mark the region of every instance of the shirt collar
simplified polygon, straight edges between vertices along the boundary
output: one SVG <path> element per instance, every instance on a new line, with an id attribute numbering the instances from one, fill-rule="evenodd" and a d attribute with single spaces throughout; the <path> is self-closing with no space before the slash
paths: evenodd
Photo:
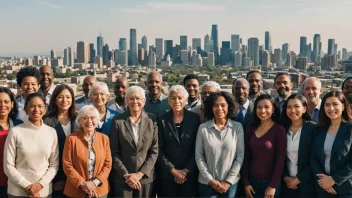
<path id="1" fill-rule="evenodd" d="M 51 96 L 54 91 L 56 87 L 56 85 L 52 84 L 48 92 L 48 96 L 49 94 Z"/>
<path id="2" fill-rule="evenodd" d="M 166 98 L 168 97 L 162 93 L 161 93 L 159 97 L 156 102 L 161 101 L 162 101 Z M 155 103 L 150 96 L 148 92 L 146 95 L 146 97 L 150 102 Z"/>
<path id="3" fill-rule="evenodd" d="M 215 123 L 214 117 L 213 119 L 211 119 L 208 123 L 208 128 L 216 128 Z M 228 127 L 232 128 L 233 126 L 233 125 L 230 119 L 228 119 L 226 124 L 224 128 Z"/>
<path id="4" fill-rule="evenodd" d="M 315 109 L 320 110 L 321 105 L 322 101 L 322 99 L 319 99 L 319 101 L 316 107 L 315 108 Z"/>
<path id="5" fill-rule="evenodd" d="M 249 106 L 250 101 L 247 99 L 247 101 L 242 105 L 244 109 L 246 109 L 247 110 Z"/>
<path id="6" fill-rule="evenodd" d="M 28 118 L 25 122 L 25 124 L 26 124 L 28 128 L 35 130 L 39 130 L 43 125 L 44 124 L 42 119 L 41 121 L 41 125 L 40 126 L 36 126 L 31 122 L 30 122 Z"/>

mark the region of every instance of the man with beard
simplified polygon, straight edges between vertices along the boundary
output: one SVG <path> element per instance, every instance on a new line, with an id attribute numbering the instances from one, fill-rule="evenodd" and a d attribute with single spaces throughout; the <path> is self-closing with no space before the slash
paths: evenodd
<path id="1" fill-rule="evenodd" d="M 347 99 L 349 101 L 351 110 L 352 110 L 352 77 L 349 77 L 345 79 L 342 84 L 342 91 L 344 95 Z"/>
<path id="2" fill-rule="evenodd" d="M 248 97 L 250 88 L 250 84 L 247 80 L 243 78 L 238 78 L 240 79 L 235 80 L 233 84 L 232 91 L 233 94 L 236 100 L 236 101 L 240 106 L 236 116 L 235 115 L 234 120 L 241 123 L 244 128 L 245 129 L 248 124 L 252 121 L 252 115 L 254 107 L 253 103 L 249 101 Z"/>
<path id="3" fill-rule="evenodd" d="M 256 98 L 260 96 L 261 94 L 261 89 L 263 86 L 262 76 L 258 70 L 252 70 L 247 73 L 246 78 L 249 83 L 250 88 L 249 89 L 249 94 L 248 99 L 253 103 L 255 102 Z"/>
<path id="4" fill-rule="evenodd" d="M 196 107 L 197 106 L 201 105 L 201 99 L 199 96 L 200 85 L 199 80 L 197 75 L 193 74 L 189 74 L 187 75 L 186 75 L 183 81 L 183 84 L 188 93 L 189 93 L 188 102 L 185 106 L 185 109 L 190 110 Z"/>
<path id="5" fill-rule="evenodd" d="M 83 106 L 92 104 L 89 98 L 88 99 L 88 94 L 91 88 L 97 81 L 95 77 L 96 76 L 88 76 L 84 78 L 83 82 L 82 87 L 84 94 L 85 95 L 76 100 L 76 108 L 78 112 Z"/>
<path id="6" fill-rule="evenodd" d="M 120 113 L 122 113 L 126 111 L 127 106 L 125 100 L 125 96 L 126 92 L 129 87 L 129 82 L 127 78 L 123 77 L 120 77 L 116 79 L 114 89 L 115 98 L 111 99 L 106 105 L 107 107 Z"/>
<path id="7" fill-rule="evenodd" d="M 53 71 L 51 67 L 47 65 L 40 67 L 39 71 L 41 76 L 40 88 L 38 92 L 42 93 L 44 95 L 45 99 L 46 107 L 48 107 L 50 103 L 50 101 L 52 94 L 56 87 L 57 86 L 53 84 L 54 76 Z"/>
<path id="8" fill-rule="evenodd" d="M 167 96 L 163 94 L 161 92 L 163 81 L 162 82 L 162 77 L 160 73 L 156 71 L 153 71 L 147 75 L 145 84 L 146 84 L 148 92 L 146 95 L 146 100 L 145 104 L 144 109 L 146 112 L 151 113 L 155 115 L 159 115 L 166 112 L 170 109 Z"/>
<path id="9" fill-rule="evenodd" d="M 278 103 L 280 108 L 280 113 L 282 110 L 283 105 L 287 98 L 291 95 L 291 91 L 293 87 L 293 82 L 291 81 L 291 77 L 289 73 L 281 72 L 283 73 L 278 73 L 274 79 L 274 85 L 277 92 L 279 96 L 275 99 Z"/>
<path id="10" fill-rule="evenodd" d="M 312 117 L 312 121 L 317 123 L 321 104 L 322 100 L 320 99 L 320 95 L 321 95 L 323 91 L 321 82 L 318 78 L 314 77 L 310 77 L 306 79 L 305 79 L 302 84 L 302 92 L 305 97 L 306 97 L 308 104 L 308 108 L 310 113 Z"/>

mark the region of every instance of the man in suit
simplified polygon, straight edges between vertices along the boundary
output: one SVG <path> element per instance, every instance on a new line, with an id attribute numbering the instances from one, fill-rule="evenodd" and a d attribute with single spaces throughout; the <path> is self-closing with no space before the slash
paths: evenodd
<path id="1" fill-rule="evenodd" d="M 199 96 L 200 88 L 200 84 L 198 76 L 194 74 L 190 74 L 186 75 L 183 81 L 183 85 L 189 94 L 188 101 L 189 102 L 185 105 L 185 109 L 190 110 L 196 107 L 196 106 L 200 106 L 202 101 L 201 102 L 201 97 Z"/>
<path id="2" fill-rule="evenodd" d="M 127 78 L 123 77 L 118 77 L 120 78 L 117 78 L 115 83 L 114 90 L 115 98 L 111 99 L 106 105 L 107 107 L 120 113 L 122 113 L 126 111 L 127 107 L 127 105 L 125 101 L 125 96 L 126 92 L 129 87 L 129 82 Z"/>
<path id="3" fill-rule="evenodd" d="M 89 98 L 88 99 L 88 94 L 91 88 L 97 81 L 95 77 L 96 76 L 88 76 L 84 78 L 83 82 L 82 87 L 84 94 L 85 95 L 76 100 L 76 107 L 77 111 L 81 110 L 79 109 L 86 105 L 92 104 Z"/>
<path id="4" fill-rule="evenodd" d="M 344 95 L 347 99 L 349 101 L 351 110 L 352 110 L 352 77 L 349 77 L 345 79 L 342 84 L 342 91 Z"/>
<path id="5" fill-rule="evenodd" d="M 293 82 L 291 81 L 291 77 L 289 73 L 285 72 L 279 72 L 274 79 L 274 85 L 277 92 L 279 96 L 276 98 L 274 99 L 278 102 L 280 109 L 280 113 L 282 110 L 283 105 L 287 98 L 291 95 L 291 91 L 293 88 Z"/>
<path id="6" fill-rule="evenodd" d="M 309 110 L 312 117 L 312 121 L 316 123 L 318 122 L 318 118 L 321 104 L 322 100 L 320 99 L 320 95 L 321 95 L 323 91 L 321 82 L 318 78 L 314 77 L 308 77 L 310 78 L 305 79 L 302 84 L 302 92 L 306 99 L 307 99 L 308 105 L 308 110 Z"/>
<path id="7" fill-rule="evenodd" d="M 262 76 L 258 70 L 252 70 L 248 72 L 246 76 L 246 79 L 249 83 L 250 88 L 249 89 L 249 94 L 248 99 L 253 103 L 255 102 L 256 98 L 260 96 L 262 92 L 261 90 L 263 86 Z"/>
<path id="8" fill-rule="evenodd" d="M 53 84 L 54 78 L 54 76 L 53 71 L 51 67 L 47 65 L 43 65 L 45 66 L 40 67 L 39 72 L 40 70 L 41 80 L 40 85 L 41 85 L 39 90 L 37 91 L 44 95 L 46 101 L 45 101 L 47 108 L 48 108 L 50 101 L 52 95 L 56 87 L 57 86 Z"/>
<path id="9" fill-rule="evenodd" d="M 241 123 L 244 129 L 245 129 L 248 124 L 252 121 L 252 116 L 254 107 L 254 103 L 250 102 L 248 98 L 250 86 L 248 81 L 247 80 L 243 78 L 239 78 L 239 79 L 234 80 L 232 90 L 232 92 L 236 100 L 236 101 L 240 106 L 236 116 L 235 115 L 234 120 Z"/>

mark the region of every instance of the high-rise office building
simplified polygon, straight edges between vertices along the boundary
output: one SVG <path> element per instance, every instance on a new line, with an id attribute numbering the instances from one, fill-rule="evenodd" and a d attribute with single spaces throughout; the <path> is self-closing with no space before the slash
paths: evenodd
<path id="1" fill-rule="evenodd" d="M 88 48 L 84 41 L 80 41 L 78 42 L 77 43 L 77 63 L 88 63 L 89 57 L 88 52 Z"/>
<path id="2" fill-rule="evenodd" d="M 231 63 L 231 54 L 230 41 L 223 41 L 222 44 L 220 59 L 220 63 L 221 65 L 225 65 L 229 63 L 230 61 Z"/>
<path id="3" fill-rule="evenodd" d="M 131 64 L 133 65 L 137 65 L 138 63 L 138 53 L 137 49 L 138 51 L 137 36 L 136 29 L 130 29 L 130 46 L 131 60 Z"/>
<path id="4" fill-rule="evenodd" d="M 166 48 L 165 53 L 165 58 L 167 55 L 171 55 L 173 43 L 173 40 L 165 40 L 165 50 Z"/>
<path id="5" fill-rule="evenodd" d="M 103 56 L 103 49 L 104 43 L 104 39 L 101 35 L 101 33 L 97 38 L 97 55 L 102 56 Z"/>
<path id="6" fill-rule="evenodd" d="M 280 48 L 276 49 L 274 49 L 275 56 L 276 60 L 275 59 L 276 65 L 276 66 L 281 67 L 282 63 L 282 52 Z"/>
<path id="7" fill-rule="evenodd" d="M 285 66 L 289 68 L 292 68 L 292 56 L 289 52 L 286 57 Z"/>
<path id="8" fill-rule="evenodd" d="M 296 68 L 302 70 L 306 70 L 308 65 L 308 62 L 307 57 L 298 57 L 297 59 Z"/>
<path id="9" fill-rule="evenodd" d="M 126 51 L 120 51 L 119 54 L 119 61 L 120 65 L 125 66 L 129 65 L 128 64 L 128 52 Z"/>
<path id="10" fill-rule="evenodd" d="M 249 57 L 252 62 L 253 60 L 253 66 L 258 66 L 259 64 L 259 39 L 257 38 L 251 38 L 249 39 L 248 48 L 248 57 Z"/>
<path id="11" fill-rule="evenodd" d="M 215 61 L 214 52 L 208 52 L 208 57 L 207 55 L 208 59 L 208 66 L 215 66 Z"/>
<path id="12" fill-rule="evenodd" d="M 95 55 L 96 56 L 95 52 L 96 54 L 94 47 L 94 43 L 91 43 L 89 44 L 90 48 L 90 60 L 93 64 L 94 60 Z"/>
<path id="13" fill-rule="evenodd" d="M 232 53 L 236 53 L 235 52 L 240 50 L 240 36 L 235 34 L 233 35 L 231 35 L 231 49 Z"/>
<path id="14" fill-rule="evenodd" d="M 334 45 L 334 55 L 338 55 L 338 44 L 336 42 Z"/>
<path id="15" fill-rule="evenodd" d="M 164 42 L 162 38 L 157 38 L 155 39 L 156 51 L 156 55 L 157 59 L 163 59 L 164 49 Z"/>
<path id="16" fill-rule="evenodd" d="M 342 48 L 342 60 L 347 60 L 348 58 L 348 53 L 346 48 Z"/>
<path id="17" fill-rule="evenodd" d="M 290 49 L 290 47 L 288 43 L 284 43 L 282 46 L 282 57 L 283 61 L 286 61 L 286 59 Z"/>
<path id="18" fill-rule="evenodd" d="M 156 53 L 155 52 L 151 52 L 149 56 L 149 61 L 148 59 L 149 65 L 147 66 L 152 67 L 156 67 Z"/>
<path id="19" fill-rule="evenodd" d="M 67 47 L 69 48 L 64 49 L 64 57 L 63 64 L 67 66 L 73 66 L 74 64 L 74 53 L 72 47 Z"/>
<path id="20" fill-rule="evenodd" d="M 180 50 L 187 50 L 187 36 L 185 35 L 181 35 L 180 38 Z"/>
<path id="21" fill-rule="evenodd" d="M 145 55 L 144 57 L 145 53 L 143 46 L 142 48 L 139 48 L 138 51 L 138 63 L 143 66 L 145 66 Z"/>
<path id="22" fill-rule="evenodd" d="M 110 60 L 109 57 L 109 53 L 110 49 L 109 51 L 109 45 L 107 44 L 106 43 L 103 47 L 103 58 L 102 56 L 103 60 L 103 62 L 105 65 L 107 61 Z"/>
<path id="23" fill-rule="evenodd" d="M 94 59 L 94 63 L 96 63 L 97 64 L 99 69 L 103 68 L 103 61 L 102 57 L 98 55 L 98 57 L 97 55 Z"/>
<path id="24" fill-rule="evenodd" d="M 242 53 L 240 51 L 236 51 L 235 54 L 235 61 L 234 59 L 235 63 L 235 64 L 233 65 L 237 67 L 242 66 Z"/>
<path id="25" fill-rule="evenodd" d="M 315 34 L 313 40 L 313 45 L 312 60 L 313 62 L 317 62 L 321 54 L 321 39 L 320 34 Z"/>
<path id="26" fill-rule="evenodd" d="M 211 46 L 210 42 L 210 38 L 208 34 L 204 37 L 204 50 L 205 52 L 209 52 L 210 50 L 210 46 Z"/>
<path id="27" fill-rule="evenodd" d="M 270 56 L 270 52 L 266 50 L 264 52 L 263 50 L 262 61 L 262 66 L 269 67 L 271 65 Z"/>
<path id="28" fill-rule="evenodd" d="M 198 47 L 201 48 L 201 38 L 193 38 L 192 41 L 192 50 L 197 51 Z"/>
<path id="29" fill-rule="evenodd" d="M 312 58 L 312 45 L 310 42 L 307 46 L 307 58 L 308 62 L 311 62 Z"/>
<path id="30" fill-rule="evenodd" d="M 336 39 L 328 39 L 328 55 L 333 55 L 334 54 L 335 40 Z"/>
<path id="31" fill-rule="evenodd" d="M 141 40 L 141 46 L 144 50 L 146 52 L 149 50 L 148 47 L 147 37 L 144 35 Z"/>
<path id="32" fill-rule="evenodd" d="M 189 57 L 188 50 L 181 50 L 181 61 L 183 65 L 187 65 L 189 62 Z"/>
<path id="33" fill-rule="evenodd" d="M 272 51 L 271 40 L 271 36 L 269 31 L 266 31 L 265 34 L 265 50 L 269 51 L 270 53 Z"/>
<path id="34" fill-rule="evenodd" d="M 37 55 L 35 56 L 34 56 L 33 60 L 33 64 L 37 66 L 41 66 L 42 64 L 42 62 L 41 64 L 42 60 L 41 56 Z"/>
<path id="35" fill-rule="evenodd" d="M 127 42 L 126 38 L 120 38 L 119 43 L 119 50 L 122 51 L 127 51 Z"/>
<path id="36" fill-rule="evenodd" d="M 114 61 L 115 65 L 118 65 L 119 63 L 119 51 L 120 50 L 116 49 L 113 51 L 114 57 Z"/>
<path id="37" fill-rule="evenodd" d="M 305 57 L 307 57 L 307 37 L 301 36 L 300 39 L 300 56 Z"/>
<path id="38" fill-rule="evenodd" d="M 212 42 L 212 47 L 211 52 L 214 52 L 215 62 L 215 64 L 218 64 L 219 62 L 219 48 L 218 41 L 219 43 L 218 38 L 218 32 L 217 25 L 215 24 L 213 25 L 212 26 L 211 36 Z M 209 58 L 208 61 L 209 63 Z"/>
<path id="39" fill-rule="evenodd" d="M 51 53 L 51 59 L 55 59 L 56 58 L 56 54 L 54 50 L 52 48 L 50 55 Z"/>

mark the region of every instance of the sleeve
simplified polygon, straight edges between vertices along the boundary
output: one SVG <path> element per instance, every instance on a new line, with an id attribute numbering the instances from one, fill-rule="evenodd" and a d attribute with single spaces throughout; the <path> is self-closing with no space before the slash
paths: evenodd
<path id="1" fill-rule="evenodd" d="M 251 156 L 251 154 L 249 146 L 249 142 L 251 137 L 253 133 L 253 131 L 251 127 L 249 125 L 246 129 L 245 135 L 244 136 L 245 142 L 244 146 L 245 150 L 244 160 L 242 168 L 242 178 L 244 186 L 248 186 L 251 185 L 249 181 L 249 167 Z"/>
<path id="2" fill-rule="evenodd" d="M 213 179 L 213 177 L 210 173 L 208 169 L 205 157 L 205 153 L 204 146 L 202 128 L 200 127 L 198 131 L 196 141 L 195 158 L 197 166 L 198 166 L 199 172 L 208 182 Z"/>
<path id="3" fill-rule="evenodd" d="M 112 156 L 112 168 L 118 175 L 122 177 L 127 174 L 129 173 L 122 161 L 120 152 L 119 137 L 119 129 L 115 119 L 114 119 L 111 126 L 110 141 L 110 145 Z"/>
<path id="4" fill-rule="evenodd" d="M 276 143 L 275 150 L 275 164 L 274 173 L 273 175 L 270 183 L 269 186 L 273 188 L 277 188 L 281 181 L 282 172 L 283 172 L 285 158 L 286 156 L 287 144 L 287 140 L 285 130 L 285 129 L 281 126 L 277 128 L 275 139 L 275 145 Z"/>
<path id="5" fill-rule="evenodd" d="M 49 166 L 46 172 L 40 180 L 39 183 L 43 186 L 48 185 L 51 183 L 57 172 L 59 167 L 59 154 L 58 143 L 58 139 L 55 131 L 52 132 L 53 136 L 53 141 L 51 149 L 51 154 L 49 158 Z"/>
<path id="6" fill-rule="evenodd" d="M 315 134 L 317 134 L 313 137 L 315 137 L 313 140 L 313 145 L 311 150 L 310 165 L 313 175 L 315 179 L 316 182 L 317 180 L 317 174 L 325 174 L 325 172 L 321 165 L 320 165 L 318 157 L 317 150 L 316 150 L 319 145 L 317 144 L 319 136 L 320 131 L 316 131 Z M 322 144 L 321 146 L 323 146 Z"/>
<path id="7" fill-rule="evenodd" d="M 4 151 L 4 171 L 8 178 L 10 180 L 14 183 L 19 185 L 23 188 L 25 188 L 31 184 L 33 184 L 25 178 L 16 168 L 16 157 L 21 157 L 19 156 L 15 156 L 18 154 L 16 153 L 17 147 L 17 141 L 16 132 L 12 129 L 11 128 L 6 139 L 5 143 L 4 148 L 7 148 Z"/>
<path id="8" fill-rule="evenodd" d="M 105 155 L 105 160 L 102 168 L 98 174 L 97 173 L 96 179 L 97 179 L 102 183 L 106 182 L 110 173 L 112 166 L 112 160 L 110 146 L 109 140 L 107 136 L 103 135 L 102 140 L 104 141 Z"/>
<path id="9" fill-rule="evenodd" d="M 144 163 L 140 169 L 140 170 L 148 179 L 151 175 L 151 172 L 153 169 L 157 160 L 159 151 L 158 142 L 158 128 L 156 122 L 151 121 L 149 122 L 153 122 L 153 136 L 152 143 L 148 151 L 147 155 L 148 155 Z"/>
<path id="10" fill-rule="evenodd" d="M 298 180 L 302 181 L 307 180 L 312 177 L 312 170 L 310 164 L 307 164 L 307 165 L 302 171 L 298 172 L 296 176 L 298 179 Z M 311 152 L 312 151 L 314 147 L 312 147 L 312 145 L 315 135 L 314 127 L 311 127 L 309 131 L 310 135 L 309 133 L 309 139 L 310 141 L 306 143 L 309 143 L 310 147 L 310 151 L 307 152 Z"/>
<path id="11" fill-rule="evenodd" d="M 73 159 L 78 156 L 74 156 L 73 151 L 75 148 L 74 149 L 74 144 L 72 140 L 72 136 L 68 136 L 66 139 L 63 152 L 63 168 L 69 182 L 70 182 L 77 188 L 79 188 L 80 184 L 85 181 L 83 177 L 78 173 L 74 167 L 73 160 Z"/>
<path id="12" fill-rule="evenodd" d="M 191 174 L 197 171 L 197 165 L 195 159 L 195 154 L 194 150 L 192 150 L 192 152 L 188 160 L 185 168 L 187 168 L 190 172 Z M 197 135 L 197 133 L 200 123 L 200 119 L 198 115 L 196 117 L 196 122 L 195 120 L 194 125 L 193 130 L 194 128 L 193 135 L 194 137 L 191 139 L 193 140 L 192 144 L 192 148 L 194 149 L 195 147 Z"/>
<path id="13" fill-rule="evenodd" d="M 234 184 L 237 177 L 238 177 L 244 158 L 244 135 L 243 128 L 241 124 L 237 124 L 239 125 L 236 130 L 237 139 L 236 142 L 236 151 L 233 163 L 231 168 L 226 179 L 226 181 L 230 183 L 230 184 Z"/>
<path id="14" fill-rule="evenodd" d="M 174 169 L 174 165 L 173 164 L 165 154 L 164 152 L 165 146 L 164 134 L 163 132 L 164 124 L 165 120 L 159 118 L 158 121 L 158 134 L 159 152 L 158 161 L 160 165 L 160 168 L 169 170 L 170 172 L 173 167 Z"/>

